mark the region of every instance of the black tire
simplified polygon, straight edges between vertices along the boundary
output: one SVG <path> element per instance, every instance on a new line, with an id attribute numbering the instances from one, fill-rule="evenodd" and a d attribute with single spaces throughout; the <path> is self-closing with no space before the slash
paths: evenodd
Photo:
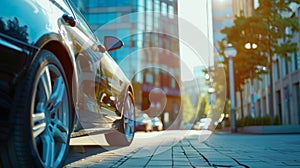
<path id="1" fill-rule="evenodd" d="M 72 121 L 72 115 L 73 111 L 71 93 L 68 85 L 67 78 L 62 65 L 56 56 L 52 53 L 50 51 L 42 50 L 34 61 L 27 74 L 18 87 L 16 93 L 13 111 L 15 112 L 14 129 L 7 145 L 8 159 L 10 163 L 9 167 L 62 167 L 66 158 L 68 151 Z"/>
<path id="2" fill-rule="evenodd" d="M 128 93 L 125 100 L 123 110 L 123 115 L 118 127 L 118 130 L 115 130 L 109 133 L 105 134 L 106 139 L 108 143 L 112 146 L 127 146 L 131 144 L 133 140 L 135 131 L 134 125 L 135 127 L 135 109 L 133 97 L 131 93 L 129 91 Z"/>

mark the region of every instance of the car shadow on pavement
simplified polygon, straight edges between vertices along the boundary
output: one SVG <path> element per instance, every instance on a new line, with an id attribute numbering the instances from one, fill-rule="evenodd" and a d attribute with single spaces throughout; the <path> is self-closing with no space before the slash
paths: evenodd
<path id="1" fill-rule="evenodd" d="M 88 157 L 102 153 L 113 150 L 118 149 L 123 147 L 114 147 L 108 146 L 90 145 L 71 145 L 69 149 L 69 152 L 67 158 L 65 162 L 65 165 L 70 164 L 77 161 L 84 159 Z"/>

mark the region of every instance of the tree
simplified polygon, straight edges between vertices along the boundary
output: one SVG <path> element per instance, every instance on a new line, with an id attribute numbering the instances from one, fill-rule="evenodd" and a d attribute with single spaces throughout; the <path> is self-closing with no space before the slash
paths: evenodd
<path id="1" fill-rule="evenodd" d="M 226 43 L 231 43 L 237 51 L 237 55 L 234 59 L 235 81 L 236 91 L 241 91 L 245 80 L 250 78 L 251 73 L 252 71 L 252 78 L 260 79 L 260 75 L 266 73 L 266 72 L 258 68 L 259 66 L 269 67 L 269 72 L 271 81 L 272 83 L 272 58 L 275 56 L 279 56 L 289 60 L 289 56 L 288 53 L 292 53 L 297 51 L 297 44 L 292 41 L 293 35 L 294 34 L 285 32 L 298 32 L 299 30 L 298 19 L 290 7 L 291 3 L 295 3 L 299 4 L 300 0 L 259 0 L 260 5 L 254 12 L 253 16 L 248 17 L 242 16 L 236 16 L 232 27 L 225 27 L 221 32 L 227 36 L 219 43 L 220 49 L 220 54 L 227 60 L 224 54 Z M 246 43 L 256 44 L 257 48 L 248 50 L 244 47 Z M 273 100 L 273 84 L 271 83 L 271 87 L 270 100 Z M 225 64 L 227 64 L 226 60 Z"/>
<path id="2" fill-rule="evenodd" d="M 243 16 L 236 16 L 233 27 L 226 27 L 220 31 L 227 36 L 219 43 L 220 50 L 220 54 L 224 57 L 226 67 L 228 60 L 224 53 L 225 47 L 226 49 L 226 44 L 231 43 L 233 47 L 237 50 L 237 54 L 234 59 L 235 91 L 242 91 L 242 87 L 245 83 L 245 80 L 250 78 L 251 72 L 252 70 L 252 78 L 259 78 L 260 75 L 266 73 L 266 72 L 257 67 L 263 66 L 267 66 L 268 62 L 267 58 L 261 51 L 261 47 L 254 49 L 246 49 L 245 46 L 247 44 L 254 44 L 258 46 L 261 46 L 261 42 L 259 40 L 259 35 L 258 31 L 259 27 L 258 22 L 259 18 L 253 17 L 248 17 Z"/>
<path id="3" fill-rule="evenodd" d="M 0 32 L 8 35 L 22 41 L 27 43 L 28 41 L 28 35 L 29 37 L 28 31 L 28 27 L 27 25 L 21 26 L 19 22 L 18 18 L 14 17 L 13 19 L 8 19 L 6 24 L 4 20 L 4 19 L 0 17 Z"/>
<path id="4" fill-rule="evenodd" d="M 259 0 L 260 7 L 256 9 L 255 13 L 255 17 L 259 18 L 259 22 L 256 24 L 260 24 L 260 29 L 258 29 L 260 34 L 261 47 L 262 53 L 268 57 L 269 64 L 270 84 L 270 99 L 273 105 L 273 75 L 272 77 L 273 71 L 272 62 L 274 56 L 279 56 L 285 58 L 286 60 L 290 60 L 288 54 L 296 52 L 298 50 L 296 42 L 292 42 L 293 34 L 292 32 L 298 32 L 299 30 L 298 19 L 290 7 L 291 3 L 295 3 L 299 4 L 300 2 L 299 0 L 269 0 L 267 1 L 263 0 Z M 271 106 L 271 115 L 273 112 L 273 106 Z M 285 33 L 290 32 L 292 33 Z"/>
<path id="5" fill-rule="evenodd" d="M 196 119 L 197 121 L 208 116 L 209 106 L 208 101 L 209 101 L 207 96 L 204 96 L 200 98 L 199 101 L 197 108 L 197 119 Z"/>
<path id="6" fill-rule="evenodd" d="M 196 117 L 196 113 L 192 104 L 190 100 L 189 95 L 188 93 L 183 93 L 182 97 L 181 101 L 182 100 L 183 115 L 182 120 L 187 123 L 193 123 Z"/>

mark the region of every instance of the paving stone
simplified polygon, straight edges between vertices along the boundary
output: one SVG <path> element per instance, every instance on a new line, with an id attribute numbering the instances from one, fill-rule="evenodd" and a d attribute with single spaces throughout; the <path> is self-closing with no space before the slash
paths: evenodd
<path id="1" fill-rule="evenodd" d="M 202 158 L 202 156 L 200 154 L 196 153 L 188 153 L 186 154 L 187 158 Z"/>
<path id="2" fill-rule="evenodd" d="M 191 166 L 190 162 L 186 161 L 178 161 L 174 160 L 173 165 L 176 166 Z"/>
<path id="3" fill-rule="evenodd" d="M 226 161 L 221 160 L 217 161 L 213 161 L 211 162 L 210 160 L 210 164 L 217 167 L 219 166 L 220 167 L 237 166 L 239 166 L 238 163 L 237 163 L 233 161 Z"/>
<path id="4" fill-rule="evenodd" d="M 166 161 L 167 160 L 159 161 L 155 160 L 151 160 L 147 165 L 146 167 L 151 166 L 172 166 L 172 160 Z"/>
<path id="5" fill-rule="evenodd" d="M 146 167 L 149 168 L 169 168 L 173 166 L 171 166 L 157 165 L 150 165 Z"/>
<path id="6" fill-rule="evenodd" d="M 173 158 L 174 163 L 176 161 L 185 162 L 189 162 L 188 158 Z"/>
<path id="7" fill-rule="evenodd" d="M 251 168 L 253 167 L 254 168 L 266 168 L 268 167 L 277 168 L 275 167 L 280 168 L 281 167 L 282 168 L 282 166 L 274 166 L 273 164 L 273 167 L 270 163 L 260 162 L 248 162 L 246 165 Z"/>
<path id="8" fill-rule="evenodd" d="M 296 166 L 300 167 L 300 162 L 298 161 L 291 161 L 287 162 L 283 162 L 285 165 L 290 166 Z"/>
<path id="9" fill-rule="evenodd" d="M 127 160 L 123 163 L 121 165 L 122 167 L 126 166 L 124 167 L 132 167 L 134 166 L 143 167 L 148 163 L 149 159 L 147 158 L 143 159 L 129 159 Z"/>
<path id="10" fill-rule="evenodd" d="M 208 164 L 206 160 L 202 158 L 199 159 L 195 158 L 189 158 L 189 160 L 193 165 L 202 164 L 203 163 Z"/>
<path id="11" fill-rule="evenodd" d="M 171 156 L 167 156 L 161 157 L 154 156 L 150 159 L 153 160 L 172 160 L 172 157 Z"/>

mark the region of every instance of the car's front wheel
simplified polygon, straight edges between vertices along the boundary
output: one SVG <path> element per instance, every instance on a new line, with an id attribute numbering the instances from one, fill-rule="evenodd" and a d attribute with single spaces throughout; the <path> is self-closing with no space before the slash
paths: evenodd
<path id="1" fill-rule="evenodd" d="M 70 132 L 72 117 L 72 107 L 70 89 L 68 85 L 67 78 L 62 65 L 55 55 L 49 51 L 43 50 L 37 57 L 29 70 L 28 74 L 23 81 L 21 86 L 17 90 L 15 102 L 15 127 L 9 142 L 7 151 L 9 155 L 12 167 L 62 167 L 68 151 L 70 136 Z"/>

